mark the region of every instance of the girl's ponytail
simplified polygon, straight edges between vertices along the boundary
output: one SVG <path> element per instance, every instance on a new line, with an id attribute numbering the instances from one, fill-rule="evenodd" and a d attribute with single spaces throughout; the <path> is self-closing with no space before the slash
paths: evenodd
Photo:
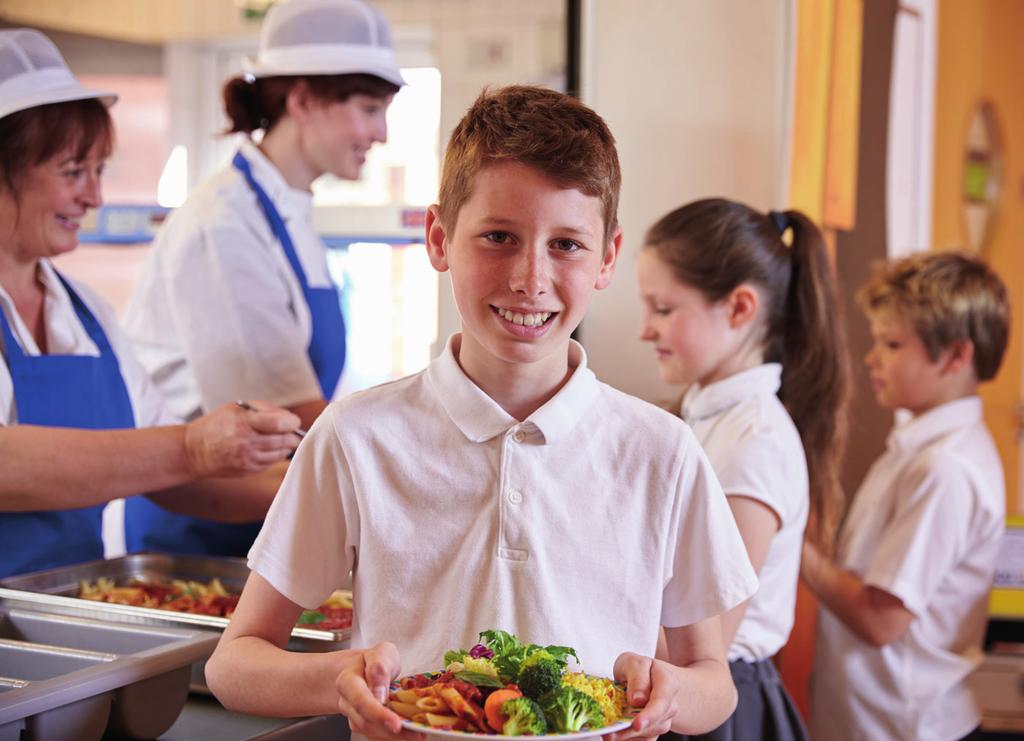
<path id="1" fill-rule="evenodd" d="M 838 291 L 822 235 L 810 219 L 798 211 L 761 213 L 743 204 L 725 199 L 713 198 L 692 202 L 666 215 L 647 231 L 645 245 L 663 258 L 678 281 L 697 288 L 712 302 L 723 300 L 739 284 L 749 281 L 762 291 L 764 306 L 763 353 L 765 361 L 782 363 L 783 371 L 779 396 L 801 435 L 808 469 L 811 500 L 808 539 L 827 553 L 832 551 L 835 532 L 845 504 L 838 479 L 846 441 L 849 370 L 844 327 L 837 295 Z M 784 238 L 788 231 L 793 235 L 788 247 Z"/>
<path id="2" fill-rule="evenodd" d="M 807 217 L 798 211 L 787 211 L 774 220 L 777 227 L 788 227 L 792 233 L 790 251 L 791 273 L 781 329 L 783 372 L 779 395 L 799 430 L 805 451 L 810 482 L 811 506 L 807 537 L 816 546 L 828 553 L 832 553 L 837 527 L 845 506 L 840 480 L 840 469 L 845 451 L 850 380 L 849 360 L 846 350 L 845 326 L 839 302 L 836 280 L 821 232 Z"/>

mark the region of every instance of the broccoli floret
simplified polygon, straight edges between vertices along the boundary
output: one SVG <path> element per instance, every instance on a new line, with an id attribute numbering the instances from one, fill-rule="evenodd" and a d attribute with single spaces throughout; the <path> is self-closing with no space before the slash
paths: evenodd
<path id="1" fill-rule="evenodd" d="M 510 736 L 535 735 L 542 735 L 548 732 L 544 714 L 537 702 L 527 697 L 518 697 L 509 700 L 502 704 L 501 711 L 507 718 L 502 729 L 502 734 Z"/>
<path id="2" fill-rule="evenodd" d="M 526 696 L 539 701 L 543 696 L 561 686 L 563 669 L 564 665 L 546 651 L 540 650 L 531 654 L 523 660 L 520 666 L 517 682 L 521 690 Z"/>
<path id="3" fill-rule="evenodd" d="M 592 729 L 605 725 L 603 711 L 595 699 L 573 687 L 564 686 L 545 697 L 543 703 L 543 710 L 547 722 L 554 731 L 561 733 L 571 733 L 580 731 L 585 726 Z"/>

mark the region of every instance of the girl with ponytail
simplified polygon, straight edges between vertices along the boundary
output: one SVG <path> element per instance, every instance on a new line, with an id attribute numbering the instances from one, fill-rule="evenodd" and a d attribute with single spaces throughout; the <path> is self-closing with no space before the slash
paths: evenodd
<path id="1" fill-rule="evenodd" d="M 649 229 L 637 263 L 639 289 L 646 309 L 641 338 L 654 344 L 663 380 L 686 388 L 678 412 L 693 428 L 722 484 L 761 584 L 757 595 L 723 616 L 723 630 L 739 699 L 735 714 L 709 738 L 752 738 L 805 739 L 806 731 L 770 660 L 786 642 L 793 624 L 801 548 L 805 532 L 812 543 L 828 551 L 844 504 L 838 478 L 845 440 L 849 373 L 836 284 L 820 230 L 800 211 L 761 213 L 743 204 L 723 199 L 705 199 L 688 204 L 666 215 Z"/>

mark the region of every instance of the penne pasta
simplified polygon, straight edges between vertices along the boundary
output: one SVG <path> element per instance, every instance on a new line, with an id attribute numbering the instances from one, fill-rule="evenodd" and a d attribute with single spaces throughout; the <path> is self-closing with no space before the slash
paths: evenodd
<path id="1" fill-rule="evenodd" d="M 426 715 L 427 721 L 430 726 L 437 727 L 450 727 L 459 722 L 460 719 L 456 716 L 450 715 L 442 715 L 429 712 Z"/>
<path id="2" fill-rule="evenodd" d="M 388 707 L 398 714 L 408 719 L 412 719 L 416 715 L 424 712 L 414 704 L 406 703 L 393 700 L 389 702 Z"/>
<path id="3" fill-rule="evenodd" d="M 416 700 L 415 706 L 424 712 L 433 713 L 441 713 L 449 710 L 448 706 L 444 700 L 438 697 L 421 697 Z"/>
<path id="4" fill-rule="evenodd" d="M 421 712 L 409 719 L 414 722 L 422 724 L 429 725 L 427 721 L 427 713 Z"/>
<path id="5" fill-rule="evenodd" d="M 438 693 L 457 716 L 466 720 L 470 725 L 475 726 L 486 732 L 486 724 L 483 709 L 474 703 L 464 698 L 454 687 L 442 685 L 435 685 L 439 687 Z"/>
<path id="6" fill-rule="evenodd" d="M 420 695 L 417 695 L 415 691 L 410 689 L 400 689 L 391 693 L 392 697 L 403 703 L 414 704 L 419 699 Z"/>
<path id="7" fill-rule="evenodd" d="M 451 687 L 443 687 L 438 691 L 441 697 L 458 716 L 470 719 L 475 720 L 481 716 L 482 710 L 464 698 L 458 691 Z"/>

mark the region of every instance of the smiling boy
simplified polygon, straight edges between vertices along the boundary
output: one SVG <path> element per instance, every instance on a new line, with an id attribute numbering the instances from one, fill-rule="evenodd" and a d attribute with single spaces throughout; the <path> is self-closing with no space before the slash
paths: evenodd
<path id="1" fill-rule="evenodd" d="M 512 87 L 481 95 L 456 129 L 447 148 L 439 202 L 427 212 L 427 252 L 434 268 L 449 272 L 463 328 L 424 372 L 334 402 L 309 431 L 249 558 L 253 572 L 234 617 L 206 672 L 220 701 L 239 709 L 278 716 L 343 712 L 356 733 L 391 738 L 400 732 L 400 718 L 382 705 L 391 677 L 439 668 L 446 648 L 472 645 L 481 631 L 499 627 L 535 643 L 573 645 L 589 672 L 627 681 L 629 700 L 645 709 L 619 738 L 652 738 L 670 729 L 689 734 L 714 728 L 731 712 L 736 700 L 724 653 L 718 616 L 751 595 L 757 584 L 721 489 L 687 426 L 671 415 L 596 381 L 582 347 L 570 339 L 594 290 L 609 285 L 622 242 L 616 216 L 620 176 L 614 140 L 601 117 L 569 96 L 540 88 Z M 318 655 L 282 651 L 302 606 L 316 605 L 351 572 L 355 607 L 352 650 Z M 653 659 L 661 624 L 665 626 L 671 663 Z"/>
<path id="2" fill-rule="evenodd" d="M 835 563 L 805 543 L 801 576 L 823 604 L 816 645 L 811 718 L 812 737 L 833 739 L 961 739 L 978 727 L 979 715 L 965 681 L 980 659 L 996 553 L 1003 528 L 1005 505 L 1002 465 L 983 419 L 978 385 L 996 376 L 1008 339 L 1009 308 L 1004 285 L 980 259 L 959 253 L 936 253 L 911 257 L 885 265 L 859 295 L 870 322 L 873 345 L 865 360 L 876 399 L 884 408 L 907 410 L 911 418 L 891 431 L 885 453 L 873 464 L 859 490 L 839 536 Z"/>

